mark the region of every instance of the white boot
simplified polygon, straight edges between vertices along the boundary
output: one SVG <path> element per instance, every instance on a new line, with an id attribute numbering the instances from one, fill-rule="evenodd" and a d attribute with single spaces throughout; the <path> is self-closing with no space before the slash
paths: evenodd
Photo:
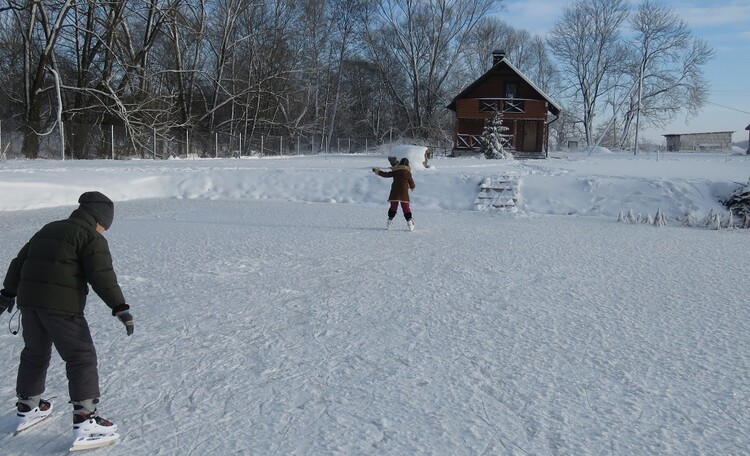
<path id="1" fill-rule="evenodd" d="M 117 428 L 117 425 L 95 414 L 75 414 L 73 427 L 74 433 L 74 437 L 96 434 L 111 434 L 116 432 Z"/>
<path id="2" fill-rule="evenodd" d="M 387 229 L 389 230 L 391 229 L 393 224 L 393 220 L 392 219 L 388 219 L 387 222 Z"/>
<path id="3" fill-rule="evenodd" d="M 54 408 L 51 402 L 41 399 L 38 395 L 34 398 L 28 399 L 19 398 L 19 402 L 17 404 L 17 421 L 16 434 L 40 422 L 49 416 Z M 32 408 L 29 402 L 36 403 L 36 406 Z"/>
<path id="4" fill-rule="evenodd" d="M 414 231 L 415 227 L 413 220 L 414 219 L 411 219 L 407 221 L 407 226 L 409 230 L 410 231 Z"/>
<path id="5" fill-rule="evenodd" d="M 102 447 L 114 444 L 119 438 L 119 434 L 116 433 L 117 426 L 113 423 L 100 417 L 94 413 L 81 414 L 77 413 L 74 415 L 73 434 L 74 440 L 70 451 L 82 450 Z"/>

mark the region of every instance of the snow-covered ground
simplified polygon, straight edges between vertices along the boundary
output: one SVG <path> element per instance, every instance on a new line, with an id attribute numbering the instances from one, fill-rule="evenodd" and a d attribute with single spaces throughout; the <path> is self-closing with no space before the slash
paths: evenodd
<path id="1" fill-rule="evenodd" d="M 414 167 L 417 187 L 411 196 L 417 231 L 407 232 L 400 213 L 394 231 L 384 230 L 389 181 L 369 173 L 372 166 L 388 166 L 383 156 L 318 156 L 232 160 L 108 161 L 0 161 L 0 267 L 3 271 L 24 243 L 43 223 L 69 215 L 80 192 L 99 189 L 116 201 L 116 220 L 107 234 L 121 286 L 133 310 L 137 329 L 131 338 L 94 295 L 86 310 L 99 354 L 103 415 L 119 424 L 123 440 L 102 454 L 395 455 L 601 455 L 750 455 L 750 230 L 715 230 L 681 227 L 676 218 L 724 210 L 716 200 L 749 181 L 750 157 L 741 155 L 628 154 L 561 154 L 544 161 L 501 162 L 477 159 L 433 159 L 430 168 Z M 72 440 L 64 365 L 55 354 L 48 378 L 47 395 L 56 396 L 58 411 L 40 427 L 12 437 L 15 371 L 23 340 L 7 331 L 8 314 L 0 315 L 0 362 L 5 368 L 0 387 L 6 406 L 0 420 L 2 454 L 60 454 Z M 485 177 L 511 176 L 519 186 L 517 213 L 474 211 L 478 185 Z M 617 214 L 630 209 L 641 214 L 667 213 L 667 227 L 617 223 Z"/>

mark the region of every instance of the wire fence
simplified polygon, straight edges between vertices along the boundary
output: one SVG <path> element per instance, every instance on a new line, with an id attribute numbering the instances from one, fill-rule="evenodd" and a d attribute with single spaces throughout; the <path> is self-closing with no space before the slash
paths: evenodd
<path id="1" fill-rule="evenodd" d="M 248 136 L 223 132 L 193 131 L 188 130 L 163 132 L 153 129 L 148 135 L 142 132 L 136 136 L 124 128 L 112 125 L 98 126 L 64 123 L 63 127 L 64 135 L 60 133 L 58 125 L 39 135 L 38 158 L 63 160 L 72 158 L 95 159 L 130 159 L 135 158 L 150 159 L 189 158 L 231 158 L 323 154 L 369 153 L 379 151 L 385 146 L 404 141 L 388 137 L 383 140 L 371 138 L 329 137 L 325 135 L 315 134 L 279 135 L 257 135 Z M 23 150 L 24 133 L 18 123 L 0 120 L 0 159 L 24 158 Z M 451 153 L 452 143 L 446 142 L 420 145 L 430 148 L 430 156 L 446 156 Z"/>

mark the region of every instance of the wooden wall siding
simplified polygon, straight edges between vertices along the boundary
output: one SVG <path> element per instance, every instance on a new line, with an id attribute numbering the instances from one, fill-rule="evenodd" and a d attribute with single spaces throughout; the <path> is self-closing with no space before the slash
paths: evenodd
<path id="1" fill-rule="evenodd" d="M 732 136 L 732 132 L 709 132 L 705 133 L 694 133 L 675 135 L 673 134 L 665 135 L 667 144 L 667 150 L 671 151 L 688 150 L 692 151 L 709 150 L 731 150 Z"/>
<path id="2" fill-rule="evenodd" d="M 512 83 L 517 85 L 519 91 L 517 97 L 519 98 L 540 99 L 538 94 L 529 84 L 509 70 L 505 71 L 495 72 L 480 85 L 470 92 L 465 94 L 465 98 L 505 97 L 505 87 L 506 83 Z"/>

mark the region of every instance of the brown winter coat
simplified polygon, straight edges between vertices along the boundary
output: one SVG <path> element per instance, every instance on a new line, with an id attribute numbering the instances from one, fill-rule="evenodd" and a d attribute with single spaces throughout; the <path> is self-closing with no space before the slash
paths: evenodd
<path id="1" fill-rule="evenodd" d="M 391 171 L 385 171 L 378 169 L 374 172 L 382 177 L 392 177 L 393 181 L 388 199 L 391 202 L 410 202 L 409 191 L 415 189 L 415 184 L 409 166 L 401 165 L 393 166 Z"/>

